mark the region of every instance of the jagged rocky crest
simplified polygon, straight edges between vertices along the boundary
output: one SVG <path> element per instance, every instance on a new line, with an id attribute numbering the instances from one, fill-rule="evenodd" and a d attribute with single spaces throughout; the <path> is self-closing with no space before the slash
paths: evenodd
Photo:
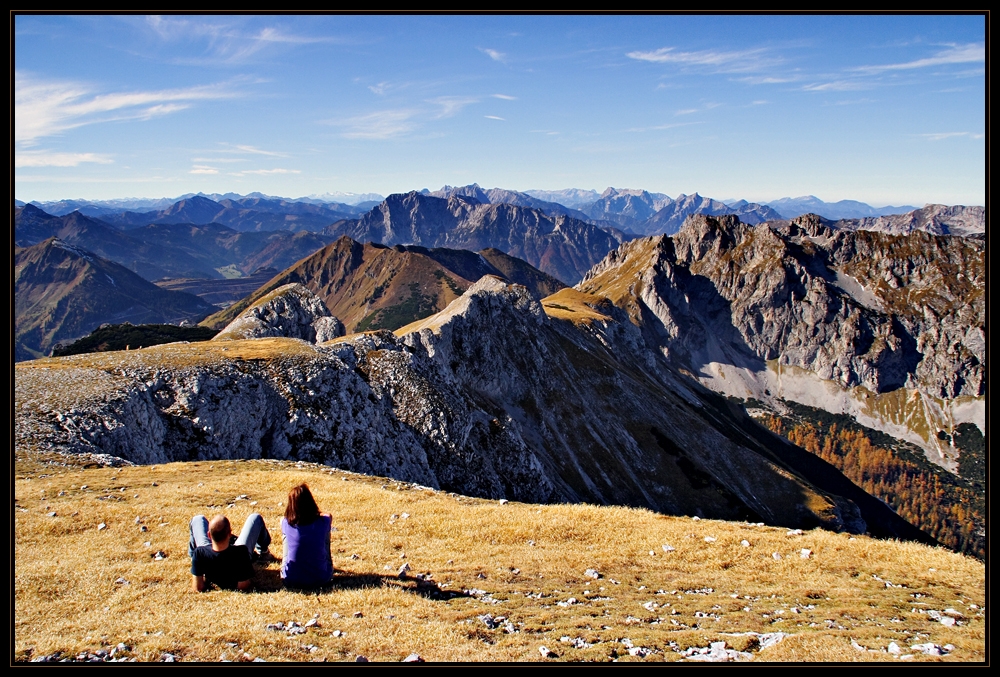
<path id="1" fill-rule="evenodd" d="M 344 335 L 344 326 L 337 318 L 332 316 L 323 301 L 310 290 L 301 284 L 291 283 L 280 287 L 263 297 L 244 311 L 211 340 L 232 340 L 277 337 L 300 339 L 312 343 L 322 343 Z"/>
<path id="2" fill-rule="evenodd" d="M 613 228 L 604 228 L 564 215 L 551 216 L 540 210 L 508 204 L 482 204 L 477 198 L 453 194 L 447 199 L 411 192 L 406 194 L 394 194 L 362 217 L 333 224 L 324 232 L 337 236 L 346 235 L 359 242 L 375 241 L 387 245 L 403 244 L 476 250 L 492 247 L 524 260 L 544 272 L 570 284 L 580 280 L 584 273 L 607 253 L 628 237 Z"/>
<path id="3" fill-rule="evenodd" d="M 551 299 L 552 315 L 522 287 L 486 276 L 439 314 L 398 331 L 351 336 L 320 346 L 284 338 L 157 348 L 109 357 L 66 358 L 50 370 L 37 361 L 21 368 L 16 378 L 15 433 L 17 445 L 106 454 L 142 463 L 217 458 L 298 458 L 478 496 L 540 502 L 576 501 L 641 506 L 667 513 L 756 520 L 792 526 L 811 526 L 927 540 L 924 536 L 826 464 L 757 427 L 736 407 L 676 373 L 653 351 L 625 313 L 605 301 L 565 289 Z M 52 392 L 75 380 L 102 384 L 88 393 L 81 390 L 52 402 Z"/>
<path id="4" fill-rule="evenodd" d="M 841 390 L 860 388 L 875 396 L 905 389 L 944 401 L 985 396 L 985 253 L 982 239 L 936 236 L 923 232 L 895 235 L 866 231 L 830 230 L 819 217 L 807 216 L 779 224 L 748 226 L 733 216 L 695 216 L 673 237 L 653 237 L 626 243 L 590 271 L 577 289 L 608 297 L 629 312 L 648 338 L 676 365 L 692 370 L 708 385 L 729 394 L 764 398 L 784 380 L 792 382 L 796 367 Z M 796 391 L 811 387 L 801 381 L 782 395 L 815 406 L 843 412 L 844 402 L 837 396 Z M 921 446 L 937 449 L 932 429 L 922 431 Z"/>
<path id="5" fill-rule="evenodd" d="M 836 228 L 848 230 L 866 230 L 897 234 L 905 234 L 917 231 L 921 231 L 937 235 L 952 235 L 965 236 L 984 235 L 986 230 L 985 208 L 981 206 L 949 206 L 937 204 L 929 204 L 923 208 L 899 214 L 840 220 L 835 223 Z"/>

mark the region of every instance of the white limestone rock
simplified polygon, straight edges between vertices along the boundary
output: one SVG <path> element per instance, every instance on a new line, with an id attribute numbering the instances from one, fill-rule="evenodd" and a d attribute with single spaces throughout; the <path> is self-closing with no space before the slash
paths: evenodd
<path id="1" fill-rule="evenodd" d="M 301 284 L 291 283 L 269 293 L 248 308 L 219 333 L 213 340 L 232 340 L 277 337 L 294 338 L 313 343 L 321 343 L 345 335 L 344 325 L 336 318 L 332 316 L 323 301 L 310 290 Z"/>

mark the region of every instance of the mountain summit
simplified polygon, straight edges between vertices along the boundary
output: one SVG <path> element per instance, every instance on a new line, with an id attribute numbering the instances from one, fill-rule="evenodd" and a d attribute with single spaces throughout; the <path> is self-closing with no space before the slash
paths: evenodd
<path id="1" fill-rule="evenodd" d="M 777 224 L 746 225 L 733 216 L 700 216 L 691 217 L 677 235 L 640 239 L 622 245 L 591 270 L 577 288 L 583 292 L 605 296 L 628 311 L 648 339 L 677 366 L 691 371 L 707 386 L 730 395 L 767 401 L 778 396 L 836 413 L 850 412 L 862 423 L 923 447 L 931 461 L 953 469 L 956 450 L 936 432 L 967 420 L 985 430 L 985 251 L 982 239 L 936 236 L 917 231 L 904 235 L 830 229 L 815 215 Z"/>
<path id="2" fill-rule="evenodd" d="M 483 204 L 477 198 L 458 195 L 442 198 L 413 192 L 392 195 L 361 218 L 337 222 L 325 231 L 335 236 L 346 235 L 359 242 L 372 241 L 391 246 L 397 244 L 477 250 L 495 248 L 522 259 L 544 272 L 568 283 L 574 283 L 609 251 L 626 239 L 620 231 L 598 227 L 590 223 L 565 216 L 550 216 L 536 209 L 507 204 Z"/>

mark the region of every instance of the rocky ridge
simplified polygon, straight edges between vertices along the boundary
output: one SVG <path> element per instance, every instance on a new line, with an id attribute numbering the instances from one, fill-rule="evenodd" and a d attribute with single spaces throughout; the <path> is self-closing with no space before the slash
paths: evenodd
<path id="1" fill-rule="evenodd" d="M 398 244 L 475 250 L 495 248 L 526 261 L 544 272 L 568 283 L 576 282 L 609 251 L 628 238 L 621 232 L 562 215 L 551 216 L 540 210 L 508 204 L 483 204 L 476 198 L 452 194 L 447 199 L 412 192 L 392 195 L 361 218 L 337 222 L 323 232 L 336 236 L 346 235 L 359 242 L 373 241 L 389 246 Z"/>
<path id="2" fill-rule="evenodd" d="M 808 216 L 777 224 L 746 225 L 733 216 L 696 216 L 674 237 L 653 237 L 626 243 L 590 271 L 577 289 L 606 297 L 627 310 L 646 335 L 675 365 L 692 370 L 705 385 L 732 395 L 766 400 L 783 397 L 836 412 L 847 411 L 860 415 L 869 425 L 921 445 L 938 464 L 953 465 L 955 451 L 936 437 L 937 431 L 969 419 L 984 429 L 985 363 L 985 253 L 982 239 L 934 236 L 923 232 L 901 235 L 828 229 L 818 217 Z"/>
<path id="3" fill-rule="evenodd" d="M 337 318 L 333 317 L 321 299 L 303 285 L 292 283 L 280 287 L 260 299 L 244 311 L 211 340 L 232 340 L 274 337 L 284 337 L 302 340 L 312 343 L 322 343 L 344 335 L 344 326 Z"/>
<path id="4" fill-rule="evenodd" d="M 427 191 L 422 194 L 446 199 L 453 196 L 470 198 L 483 204 L 506 204 L 536 209 L 545 213 L 550 216 L 569 216 L 576 219 L 588 221 L 589 217 L 584 213 L 566 206 L 557 202 L 546 201 L 522 192 L 499 188 L 484 190 L 476 183 L 465 186 L 457 187 L 447 185 L 436 191 Z"/>
<path id="5" fill-rule="evenodd" d="M 540 299 L 565 287 L 563 283 L 526 263 L 495 249 L 486 249 L 479 252 L 442 248 L 397 245 L 390 247 L 374 243 L 361 244 L 345 236 L 278 274 L 237 303 L 206 319 L 203 324 L 216 328 L 224 327 L 251 304 L 283 285 L 297 282 L 313 291 L 351 332 L 386 328 L 392 330 L 441 310 L 484 275 L 493 274 L 525 286 L 535 298 Z"/>
<path id="6" fill-rule="evenodd" d="M 937 204 L 929 204 L 922 208 L 901 214 L 886 215 L 854 219 L 839 220 L 834 224 L 835 228 L 847 230 L 864 230 L 882 232 L 893 234 L 906 234 L 916 231 L 921 231 L 936 235 L 952 235 L 965 236 L 984 235 L 986 230 L 985 208 L 980 206 L 949 206 Z"/>
<path id="7" fill-rule="evenodd" d="M 15 437 L 17 446 L 110 455 L 138 463 L 225 458 L 284 458 L 319 462 L 358 472 L 377 474 L 476 496 L 538 502 L 578 501 L 647 507 L 664 513 L 753 520 L 798 527 L 813 526 L 927 540 L 923 536 L 826 464 L 762 430 L 736 408 L 672 371 L 662 358 L 646 348 L 641 331 L 610 303 L 565 290 L 540 305 L 524 288 L 486 276 L 441 313 L 402 330 L 350 336 L 319 346 L 289 339 L 214 342 L 32 362 L 19 368 L 15 384 Z"/>

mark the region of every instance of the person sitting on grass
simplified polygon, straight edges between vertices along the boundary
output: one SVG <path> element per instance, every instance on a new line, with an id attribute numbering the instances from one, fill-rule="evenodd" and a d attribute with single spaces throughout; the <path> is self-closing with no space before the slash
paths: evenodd
<path id="1" fill-rule="evenodd" d="M 285 587 L 302 588 L 314 588 L 328 584 L 332 580 L 333 570 L 330 543 L 332 516 L 326 513 L 321 513 L 309 488 L 305 483 L 293 488 L 289 494 L 285 514 L 281 521 L 281 529 L 284 542 L 281 575 Z"/>
<path id="2" fill-rule="evenodd" d="M 266 554 L 271 541 L 271 537 L 260 514 L 254 513 L 248 517 L 238 538 L 233 536 L 229 520 L 222 514 L 217 515 L 209 522 L 202 514 L 193 518 L 190 525 L 189 555 L 191 559 L 192 588 L 199 592 L 205 591 L 211 583 L 223 589 L 244 591 L 250 589 L 253 572 L 252 560 Z"/>

